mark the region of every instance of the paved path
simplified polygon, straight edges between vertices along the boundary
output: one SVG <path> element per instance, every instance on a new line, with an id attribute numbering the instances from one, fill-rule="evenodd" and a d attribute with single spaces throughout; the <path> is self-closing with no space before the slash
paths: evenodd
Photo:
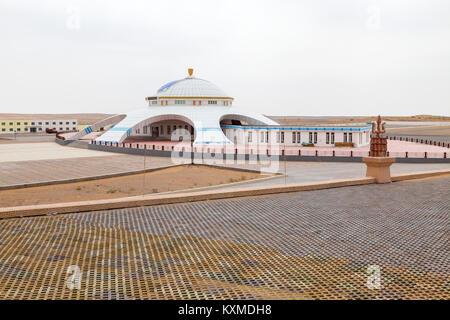
<path id="1" fill-rule="evenodd" d="M 0 299 L 277 299 L 450 299 L 448 286 L 450 258 L 448 244 L 448 233 L 450 229 L 450 177 L 378 185 L 370 185 L 275 195 L 73 214 L 58 216 L 0 220 L 2 236 L 0 244 Z M 66 287 L 69 266 L 80 269 L 80 289 L 70 290 Z M 380 276 L 380 286 L 374 281 L 370 282 L 376 287 L 367 288 L 369 264 Z"/>
<path id="2" fill-rule="evenodd" d="M 244 187 L 262 186 L 277 185 L 281 183 L 297 183 L 325 181 L 338 179 L 357 178 L 364 177 L 366 173 L 366 165 L 363 163 L 351 163 L 339 162 L 335 163 L 329 162 L 280 162 L 276 165 L 272 165 L 277 168 L 277 172 L 282 174 L 287 173 L 287 177 L 257 182 L 247 182 Z M 450 169 L 450 164 L 434 164 L 394 163 L 391 167 L 391 173 L 396 174 L 409 173 L 423 171 Z M 248 163 L 244 165 L 228 165 L 231 167 L 240 167 L 252 169 L 258 169 L 258 165 L 249 165 Z M 228 189 L 239 188 L 243 186 L 217 186 L 216 189 Z"/>
<path id="3" fill-rule="evenodd" d="M 0 187 L 15 185 L 35 183 L 41 183 L 59 180 L 65 180 L 123 173 L 142 170 L 144 169 L 144 160 L 142 156 L 122 155 L 104 153 L 104 155 L 99 157 L 69 158 L 71 159 L 56 159 L 36 161 L 0 162 Z M 156 157 L 147 157 L 145 163 L 145 168 L 148 169 L 166 167 L 172 165 L 170 158 Z M 78 150 L 74 148 L 66 148 L 69 150 L 73 149 Z"/>
<path id="4" fill-rule="evenodd" d="M 0 163 L 6 162 L 27 161 L 38 160 L 61 159 L 108 156 L 114 155 L 114 153 L 110 153 L 85 149 L 60 146 L 54 142 L 39 142 L 37 143 L 16 143 L 0 144 Z"/>

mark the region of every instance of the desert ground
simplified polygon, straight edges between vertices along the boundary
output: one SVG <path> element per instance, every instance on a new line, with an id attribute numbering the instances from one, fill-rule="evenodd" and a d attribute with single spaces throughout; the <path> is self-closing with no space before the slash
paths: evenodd
<path id="1" fill-rule="evenodd" d="M 298 125 L 321 124 L 357 123 L 376 121 L 376 116 L 283 116 L 265 115 L 268 117 L 284 125 Z M 0 113 L 0 119 L 12 120 L 27 119 L 64 119 L 77 119 L 80 125 L 92 124 L 113 115 L 113 114 L 96 113 L 64 114 L 26 114 L 4 113 Z M 437 122 L 448 121 L 450 125 L 450 117 L 446 116 L 424 115 L 402 116 L 382 116 L 384 121 L 416 121 Z"/>
<path id="2" fill-rule="evenodd" d="M 106 118 L 112 116 L 112 114 L 94 113 L 86 113 L 64 114 L 27 114 L 5 113 L 0 113 L 0 119 L 11 120 L 36 119 L 35 120 L 60 119 L 77 119 L 79 125 L 83 125 L 92 124 Z"/>
<path id="3" fill-rule="evenodd" d="M 0 191 L 0 207 L 6 207 L 66 202 L 81 201 L 116 198 L 171 191 L 225 184 L 259 178 L 264 176 L 257 173 L 242 171 L 215 168 L 204 166 L 195 166 L 188 165 L 158 170 L 144 174 L 140 174 L 75 183 L 71 183 L 11 190 L 4 190 Z"/>

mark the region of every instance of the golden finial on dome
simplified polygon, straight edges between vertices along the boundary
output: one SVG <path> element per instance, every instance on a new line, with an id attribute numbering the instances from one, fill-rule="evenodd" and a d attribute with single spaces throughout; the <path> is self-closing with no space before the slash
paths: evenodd
<path id="1" fill-rule="evenodd" d="M 193 74 L 194 69 L 192 68 L 188 68 L 188 72 L 189 76 L 192 76 Z"/>

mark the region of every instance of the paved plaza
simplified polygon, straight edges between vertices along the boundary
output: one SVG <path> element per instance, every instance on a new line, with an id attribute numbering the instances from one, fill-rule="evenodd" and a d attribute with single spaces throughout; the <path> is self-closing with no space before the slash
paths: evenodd
<path id="1" fill-rule="evenodd" d="M 233 199 L 29 218 L 0 219 L 0 299 L 432 299 L 450 299 L 449 270 L 450 256 L 448 238 L 450 227 L 450 177 L 377 185 L 371 185 Z M 368 265 L 380 272 L 380 286 L 368 288 L 367 282 L 370 276 L 367 272 Z M 74 273 L 79 271 L 80 288 L 68 289 L 67 282 Z"/>
<path id="2" fill-rule="evenodd" d="M 104 175 L 119 174 L 144 170 L 144 158 L 140 156 L 110 154 L 109 152 L 100 157 L 89 157 L 65 159 L 38 160 L 32 161 L 4 162 L 0 162 L 0 187 L 15 186 L 23 184 L 43 183 L 55 181 L 65 181 L 73 179 L 86 178 L 93 178 Z M 162 168 L 173 165 L 169 158 L 159 157 L 148 157 L 145 161 L 145 169 Z M 65 148 L 71 150 L 76 148 Z"/>
<path id="3" fill-rule="evenodd" d="M 52 141 L 52 142 L 22 143 L 10 143 L 0 144 L 0 163 L 7 162 L 30 161 L 40 160 L 59 159 L 81 158 L 88 157 L 97 157 L 115 155 L 112 153 L 76 148 L 70 148 L 59 145 Z"/>

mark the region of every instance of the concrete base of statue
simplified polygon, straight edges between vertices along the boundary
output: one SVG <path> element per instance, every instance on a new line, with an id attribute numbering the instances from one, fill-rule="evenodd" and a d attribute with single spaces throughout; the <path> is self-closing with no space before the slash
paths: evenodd
<path id="1" fill-rule="evenodd" d="M 390 167 L 395 161 L 395 158 L 391 157 L 363 157 L 363 162 L 367 165 L 366 177 L 373 177 L 376 179 L 376 183 L 386 183 L 391 182 Z"/>

